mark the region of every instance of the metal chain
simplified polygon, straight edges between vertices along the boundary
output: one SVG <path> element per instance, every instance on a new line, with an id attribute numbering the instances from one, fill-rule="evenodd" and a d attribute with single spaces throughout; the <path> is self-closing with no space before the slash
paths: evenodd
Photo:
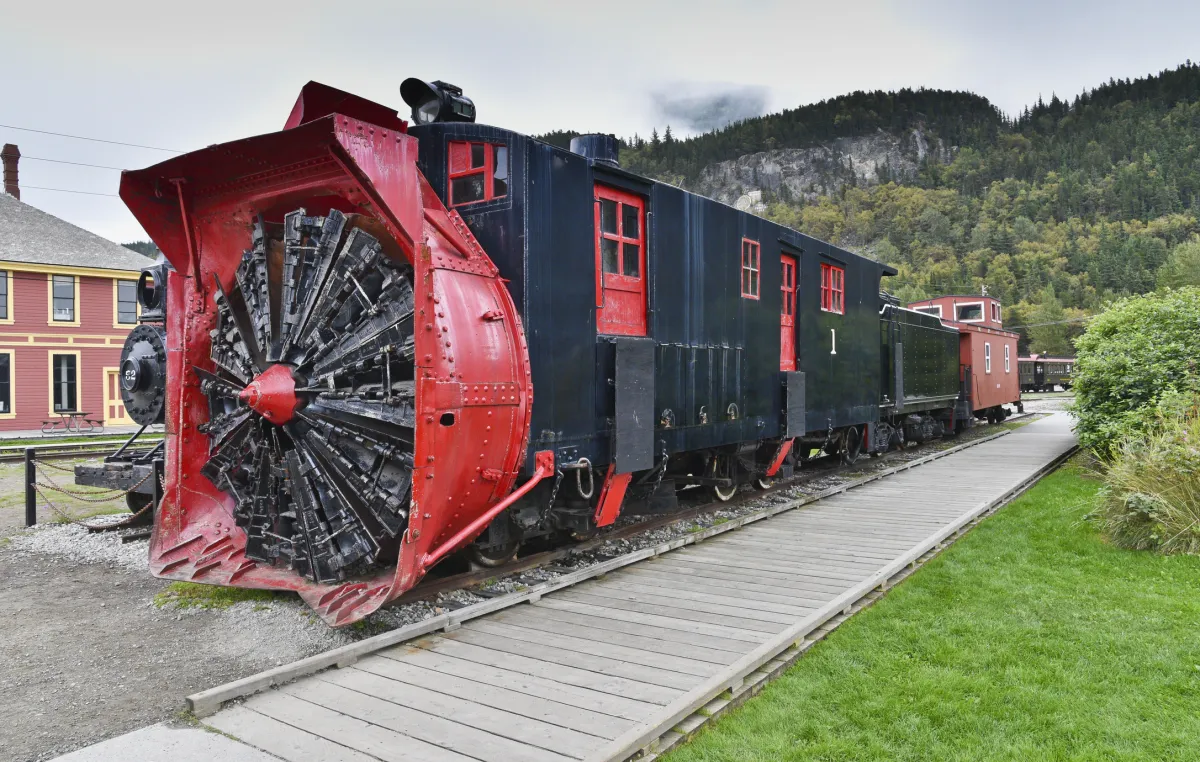
<path id="1" fill-rule="evenodd" d="M 86 523 L 67 514 L 56 506 L 40 489 L 43 486 L 49 486 L 35 483 L 34 488 L 38 495 L 41 496 L 46 506 L 61 519 L 66 522 L 87 528 L 90 530 L 92 527 Z M 135 519 L 143 515 L 145 512 L 154 508 L 154 502 L 152 501 L 128 518 L 123 520 L 123 522 L 131 522 Z"/>
<path id="2" fill-rule="evenodd" d="M 548 507 L 549 510 L 553 510 L 554 504 L 560 487 L 564 477 L 564 471 L 560 468 L 556 468 L 556 478 L 553 485 Z"/>
<path id="3" fill-rule="evenodd" d="M 668 456 L 666 447 L 664 442 L 662 450 L 662 458 L 660 468 L 652 490 L 649 495 L 653 496 L 657 491 L 666 472 L 668 463 Z"/>
<path id="4" fill-rule="evenodd" d="M 94 493 L 66 489 L 57 485 L 47 477 L 48 485 L 36 481 L 35 486 L 49 489 L 87 503 L 98 503 L 111 502 L 121 498 L 137 490 L 143 484 L 153 476 L 152 471 L 136 484 L 124 491 L 117 490 L 115 495 L 99 498 L 93 497 Z"/>
<path id="5" fill-rule="evenodd" d="M 65 467 L 38 460 L 36 463 L 39 468 L 44 467 L 63 472 L 74 474 L 74 467 Z"/>

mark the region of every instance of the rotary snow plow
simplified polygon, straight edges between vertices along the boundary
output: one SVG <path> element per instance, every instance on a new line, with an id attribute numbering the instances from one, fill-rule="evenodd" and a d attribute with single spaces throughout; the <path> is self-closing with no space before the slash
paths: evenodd
<path id="1" fill-rule="evenodd" d="M 159 577 L 223 585 L 296 591 L 331 625 L 356 621 L 413 586 L 430 567 L 477 536 L 507 504 L 526 449 L 532 391 L 527 350 L 517 311 L 496 268 L 457 214 L 447 210 L 416 167 L 416 142 L 393 110 L 311 82 L 304 90 L 283 131 L 207 148 L 122 176 L 121 196 L 175 268 L 165 282 L 166 438 L 163 491 L 150 546 L 150 568 Z M 535 480 L 553 467 L 539 462 Z"/>

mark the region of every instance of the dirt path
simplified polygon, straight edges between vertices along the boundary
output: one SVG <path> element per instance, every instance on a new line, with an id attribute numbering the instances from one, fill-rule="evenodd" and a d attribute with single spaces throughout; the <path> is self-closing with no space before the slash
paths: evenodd
<path id="1" fill-rule="evenodd" d="M 347 635 L 332 632 L 306 615 L 298 602 L 241 603 L 224 610 L 157 608 L 152 599 L 166 584 L 140 571 L 117 564 L 80 563 L 50 554 L 27 552 L 11 542 L 0 548 L 0 713 L 0 761 L 41 760 L 175 715 L 182 709 L 184 695 L 347 642 Z"/>

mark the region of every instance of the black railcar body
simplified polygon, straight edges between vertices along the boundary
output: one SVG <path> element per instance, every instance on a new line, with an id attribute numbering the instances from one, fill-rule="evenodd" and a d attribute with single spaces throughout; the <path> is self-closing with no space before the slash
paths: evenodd
<path id="1" fill-rule="evenodd" d="M 607 155 L 584 156 L 510 131 L 470 123 L 437 123 L 409 128 L 419 142 L 419 166 L 437 193 L 461 215 L 508 282 L 526 331 L 535 390 L 527 464 L 535 452 L 552 448 L 559 463 L 587 462 L 601 470 L 614 463 L 618 472 L 665 470 L 664 455 L 675 461 L 684 454 L 735 450 L 762 469 L 783 440 L 799 436 L 824 441 L 853 426 L 858 433 L 879 419 L 880 357 L 879 335 L 880 283 L 892 268 L 703 196 L 626 172 Z M 598 257 L 599 195 L 607 190 L 636 197 L 644 210 L 645 336 L 608 333 L 598 320 L 602 272 Z M 457 204 L 462 169 L 452 156 L 460 145 L 482 146 L 492 162 L 486 172 L 504 176 L 504 194 Z M 781 371 L 782 257 L 795 262 L 794 331 L 797 371 Z M 757 247 L 755 294 L 745 295 L 744 241 Z M 823 271 L 840 272 L 840 305 L 828 304 L 830 285 Z M 698 471 L 695 462 L 682 463 L 666 475 L 677 482 Z"/>

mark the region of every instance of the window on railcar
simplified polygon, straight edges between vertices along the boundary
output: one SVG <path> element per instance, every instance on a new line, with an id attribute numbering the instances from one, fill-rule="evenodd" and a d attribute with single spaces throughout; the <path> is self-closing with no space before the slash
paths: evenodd
<path id="1" fill-rule="evenodd" d="M 1004 349 L 1004 360 L 1005 374 L 1010 373 L 1010 345 L 1005 344 Z"/>
<path id="2" fill-rule="evenodd" d="M 985 341 L 984 346 L 985 374 L 990 374 L 991 372 L 992 360 L 990 343 L 986 342 Z"/>
<path id="3" fill-rule="evenodd" d="M 743 298 L 760 299 L 760 247 L 758 242 L 743 238 L 742 242 L 741 259 L 741 294 Z"/>
<path id="4" fill-rule="evenodd" d="M 983 308 L 981 303 L 958 305 L 956 310 L 957 320 L 965 322 L 974 321 L 979 321 L 983 319 Z"/>
<path id="5" fill-rule="evenodd" d="M 1001 322 L 1001 306 L 997 303 L 992 303 L 991 306 L 992 320 L 995 322 Z"/>
<path id="6" fill-rule="evenodd" d="M 451 207 L 503 198 L 507 195 L 509 174 L 507 145 L 461 141 L 450 141 L 448 151 L 449 203 Z"/>
<path id="7" fill-rule="evenodd" d="M 844 268 L 822 263 L 821 268 L 821 310 L 837 314 L 844 314 L 845 297 L 844 276 Z"/>
<path id="8" fill-rule="evenodd" d="M 934 316 L 940 318 L 942 313 L 941 306 L 939 305 L 934 305 L 915 308 L 915 311 Z"/>

